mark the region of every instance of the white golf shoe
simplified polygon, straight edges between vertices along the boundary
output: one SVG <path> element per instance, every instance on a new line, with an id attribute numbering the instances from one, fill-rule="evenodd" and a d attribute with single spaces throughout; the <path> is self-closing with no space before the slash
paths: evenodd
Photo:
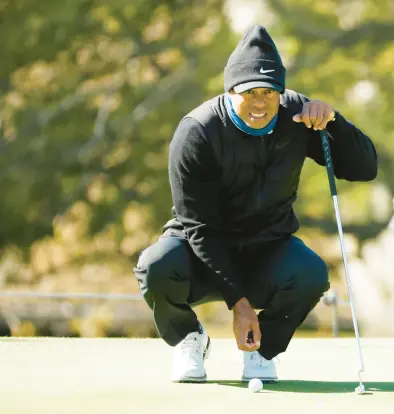
<path id="1" fill-rule="evenodd" d="M 266 360 L 257 350 L 252 352 L 243 352 L 243 368 L 242 381 L 247 382 L 254 378 L 257 378 L 264 382 L 268 383 L 273 382 L 277 382 L 278 380 L 275 364 L 272 360 Z"/>
<path id="2" fill-rule="evenodd" d="M 200 332 L 192 332 L 188 334 L 184 340 L 174 347 L 173 365 L 172 382 L 205 382 L 207 378 L 204 363 L 204 359 L 208 358 L 211 346 L 210 339 L 202 326 Z"/>

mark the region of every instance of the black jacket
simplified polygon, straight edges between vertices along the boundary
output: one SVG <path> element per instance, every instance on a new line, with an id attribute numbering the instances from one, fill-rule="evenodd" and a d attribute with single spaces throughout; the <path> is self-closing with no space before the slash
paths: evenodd
<path id="1" fill-rule="evenodd" d="M 308 101 L 307 97 L 287 89 L 281 98 L 277 124 L 272 134 L 259 137 L 249 135 L 239 130 L 232 122 L 226 112 L 223 94 L 204 103 L 185 117 L 180 123 L 170 144 L 169 159 L 169 176 L 174 206 L 173 211 L 174 218 L 164 226 L 183 230 L 195 254 L 211 269 L 217 285 L 230 309 L 244 295 L 237 283 L 229 247 L 234 246 L 242 247 L 273 240 L 292 234 L 300 228 L 292 207 L 296 198 L 302 166 L 306 157 L 310 157 L 321 165 L 325 165 L 319 132 L 293 121 L 292 117 L 302 111 L 303 103 Z M 374 179 L 377 173 L 377 159 L 374 146 L 367 136 L 337 112 L 336 120 L 328 123 L 327 130 L 332 139 L 330 140 L 335 176 L 351 181 L 368 181 Z"/>

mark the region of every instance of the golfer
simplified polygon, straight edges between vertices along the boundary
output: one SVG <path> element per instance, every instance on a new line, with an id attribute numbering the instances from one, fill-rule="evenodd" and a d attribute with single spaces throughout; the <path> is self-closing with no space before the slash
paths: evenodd
<path id="1" fill-rule="evenodd" d="M 134 269 L 143 296 L 152 310 L 155 324 L 162 339 L 174 348 L 172 380 L 176 382 L 204 382 L 207 378 L 204 363 L 211 345 L 210 339 L 193 310 L 194 305 L 223 300 L 233 316 L 233 330 L 238 348 L 244 352 L 242 381 L 258 378 L 266 382 L 276 382 L 278 378 L 273 358 L 286 350 L 295 331 L 329 287 L 327 263 L 293 234 L 300 228 L 292 207 L 297 197 L 301 171 L 306 157 L 310 158 L 320 165 L 325 166 L 319 131 L 326 128 L 329 135 L 335 176 L 349 181 L 371 181 L 377 176 L 377 158 L 375 148 L 369 137 L 347 120 L 327 102 L 312 100 L 299 93 L 285 88 L 285 69 L 276 45 L 264 27 L 255 25 L 248 29 L 230 57 L 224 70 L 224 93 L 204 103 L 183 118 L 175 131 L 169 150 L 169 176 L 173 201 L 173 218 L 166 224 L 159 240 L 142 252 Z"/>

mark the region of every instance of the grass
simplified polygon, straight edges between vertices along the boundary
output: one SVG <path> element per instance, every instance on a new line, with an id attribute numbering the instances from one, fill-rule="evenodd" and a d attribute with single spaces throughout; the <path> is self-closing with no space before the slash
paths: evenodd
<path id="1" fill-rule="evenodd" d="M 363 378 L 368 394 L 363 396 L 356 395 L 358 361 L 354 339 L 314 339 L 294 338 L 287 352 L 280 355 L 277 366 L 280 382 L 276 384 L 266 384 L 262 392 L 254 394 L 249 391 L 246 384 L 239 381 L 242 365 L 234 340 L 214 338 L 212 353 L 206 364 L 208 382 L 204 384 L 174 384 L 170 382 L 171 360 L 172 349 L 158 339 L 77 339 L 55 338 L 7 338 L 0 340 L 0 413 L 11 414 L 73 414 L 192 413 L 207 414 L 221 412 L 228 414 L 250 411 L 284 413 L 354 413 L 392 414 L 394 409 L 394 339 L 363 339 L 362 343 L 366 369 Z"/>

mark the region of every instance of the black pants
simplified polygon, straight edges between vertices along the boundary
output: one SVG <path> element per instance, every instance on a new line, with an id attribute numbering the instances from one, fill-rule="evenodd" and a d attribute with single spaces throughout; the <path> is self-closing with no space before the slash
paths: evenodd
<path id="1" fill-rule="evenodd" d="M 271 359 L 280 353 L 285 351 L 296 329 L 319 301 L 320 297 L 329 287 L 327 266 L 324 261 L 298 238 L 292 236 L 283 240 L 267 243 L 258 247 L 232 251 L 231 255 L 239 278 L 238 281 L 243 288 L 250 303 L 256 309 L 263 309 L 258 315 L 262 335 L 260 353 L 267 359 Z M 157 242 L 142 252 L 134 270 L 142 293 L 147 303 L 153 311 L 154 320 L 160 336 L 171 346 L 175 346 L 189 333 L 198 330 L 197 316 L 191 307 L 200 304 L 224 299 L 214 287 L 212 271 L 195 256 L 187 240 L 178 232 L 169 229 Z"/>

